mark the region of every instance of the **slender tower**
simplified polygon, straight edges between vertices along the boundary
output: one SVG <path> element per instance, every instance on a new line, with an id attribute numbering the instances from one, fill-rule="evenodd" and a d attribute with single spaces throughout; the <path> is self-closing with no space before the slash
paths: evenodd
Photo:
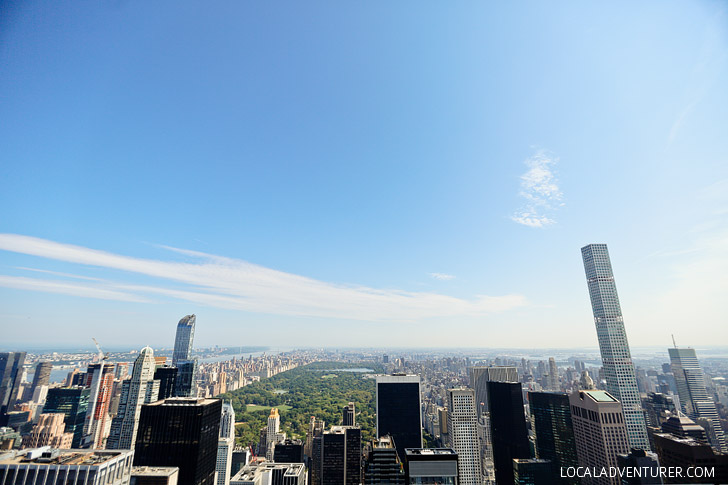
<path id="1" fill-rule="evenodd" d="M 621 402 L 630 448 L 650 450 L 645 420 L 641 405 L 634 366 L 632 361 L 610 260 L 606 244 L 589 244 L 581 249 L 592 307 L 607 386 L 607 391 Z"/>
<path id="2" fill-rule="evenodd" d="M 196 315 L 192 314 L 184 317 L 178 323 L 173 354 L 172 365 L 175 366 L 182 361 L 189 361 L 190 359 L 193 343 L 196 319 Z"/>

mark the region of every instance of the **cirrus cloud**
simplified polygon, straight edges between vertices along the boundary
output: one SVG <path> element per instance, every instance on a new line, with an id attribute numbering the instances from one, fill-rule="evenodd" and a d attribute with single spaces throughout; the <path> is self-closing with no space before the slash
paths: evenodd
<path id="1" fill-rule="evenodd" d="M 0 234 L 0 250 L 18 253 L 85 266 L 99 267 L 154 278 L 159 284 L 134 284 L 106 279 L 79 278 L 75 275 L 39 269 L 41 273 L 73 278 L 77 281 L 55 280 L 0 275 L 0 286 L 29 290 L 59 293 L 84 297 L 146 303 L 158 299 L 176 299 L 219 308 L 271 314 L 379 321 L 411 321 L 431 317 L 479 316 L 510 310 L 528 305 L 526 298 L 518 293 L 496 296 L 476 295 L 467 299 L 430 292 L 419 292 L 396 289 L 383 289 L 327 282 L 268 268 L 237 259 L 170 247 L 162 248 L 193 258 L 196 262 L 184 262 L 139 258 L 17 234 Z M 451 275 L 432 273 L 442 279 L 452 279 Z"/>

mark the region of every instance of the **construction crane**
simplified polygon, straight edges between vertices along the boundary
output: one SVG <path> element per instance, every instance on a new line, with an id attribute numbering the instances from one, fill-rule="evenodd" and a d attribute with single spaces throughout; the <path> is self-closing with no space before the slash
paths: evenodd
<path id="1" fill-rule="evenodd" d="M 103 353 L 101 349 L 99 344 L 96 339 L 92 337 L 92 339 L 98 351 L 98 356 L 100 361 L 103 361 L 108 359 L 109 357 L 109 353 Z"/>

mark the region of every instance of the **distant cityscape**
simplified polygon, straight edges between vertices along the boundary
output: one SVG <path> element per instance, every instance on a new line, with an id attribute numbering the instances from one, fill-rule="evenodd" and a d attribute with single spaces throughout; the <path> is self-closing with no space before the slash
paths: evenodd
<path id="1" fill-rule="evenodd" d="M 198 314 L 187 315 L 178 320 L 173 347 L 108 352 L 94 339 L 96 351 L 0 352 L 0 485 L 43 484 L 335 485 L 381 484 L 456 485 L 678 483 L 728 483 L 728 355 L 701 355 L 687 342 L 675 342 L 672 347 L 634 357 L 630 349 L 611 262 L 606 244 L 590 244 L 581 249 L 599 350 L 395 349 L 382 342 L 382 348 L 323 349 L 231 346 L 193 349 Z"/>

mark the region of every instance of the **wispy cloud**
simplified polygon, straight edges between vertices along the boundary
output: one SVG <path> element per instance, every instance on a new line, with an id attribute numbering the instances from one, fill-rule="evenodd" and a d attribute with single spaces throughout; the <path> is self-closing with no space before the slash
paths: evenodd
<path id="1" fill-rule="evenodd" d="M 410 321 L 430 317 L 455 316 L 479 316 L 524 306 L 528 304 L 524 295 L 480 296 L 464 299 L 435 293 L 335 284 L 271 269 L 241 260 L 176 248 L 166 248 L 200 260 L 192 263 L 138 258 L 16 234 L 0 234 L 0 250 L 9 251 L 77 264 L 123 271 L 160 279 L 159 285 L 137 285 L 106 280 L 83 283 L 2 276 L 0 286 L 61 293 L 92 298 L 115 299 L 123 301 L 148 301 L 152 298 L 172 298 L 214 307 L 282 315 L 292 315 L 371 320 L 391 320 Z"/>
<path id="2" fill-rule="evenodd" d="M 524 161 L 528 169 L 521 177 L 519 196 L 525 199 L 525 204 L 510 217 L 514 222 L 531 227 L 543 227 L 556 223 L 550 216 L 557 208 L 563 206 L 563 194 L 560 189 L 553 169 L 559 159 L 545 150 L 539 150 L 538 152 Z"/>
<path id="3" fill-rule="evenodd" d="M 443 273 L 439 273 L 435 272 L 436 273 L 430 273 L 429 275 L 433 278 L 438 280 L 447 281 L 457 278 L 453 275 Z"/>

